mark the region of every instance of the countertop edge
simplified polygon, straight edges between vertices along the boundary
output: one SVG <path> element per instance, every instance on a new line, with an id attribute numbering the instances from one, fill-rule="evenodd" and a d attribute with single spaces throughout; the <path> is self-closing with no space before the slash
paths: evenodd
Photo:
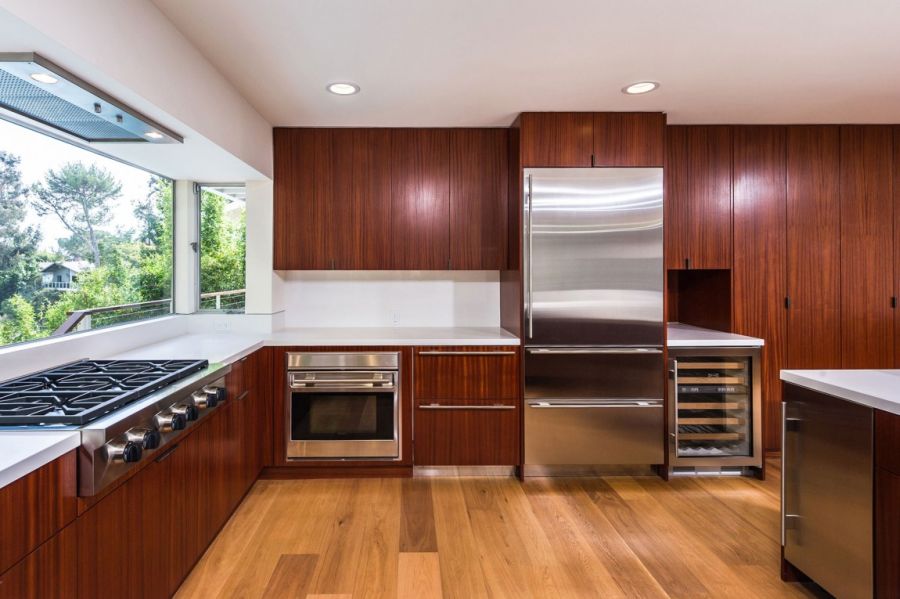
<path id="1" fill-rule="evenodd" d="M 0 489 L 28 475 L 73 450 L 77 449 L 81 444 L 81 435 L 79 431 L 33 431 L 37 434 L 59 434 L 59 440 L 44 447 L 10 465 L 4 469 L 0 470 Z M 7 442 L 16 436 L 28 436 L 29 432 L 20 432 L 16 431 L 0 435 L 0 443 Z"/>
<path id="2" fill-rule="evenodd" d="M 900 416 L 900 403 L 861 391 L 849 389 L 845 386 L 827 382 L 794 371 L 782 370 L 780 374 L 780 379 L 785 382 L 851 402 L 860 405 Z"/>

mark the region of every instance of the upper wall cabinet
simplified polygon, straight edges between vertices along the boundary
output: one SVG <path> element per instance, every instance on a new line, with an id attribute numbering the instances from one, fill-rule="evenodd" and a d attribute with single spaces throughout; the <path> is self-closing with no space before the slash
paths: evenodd
<path id="1" fill-rule="evenodd" d="M 278 270 L 355 269 L 369 270 L 404 269 L 414 270 L 473 269 L 497 270 L 505 264 L 507 241 L 508 130 L 502 129 L 274 129 L 275 174 L 274 265 Z"/>
<path id="2" fill-rule="evenodd" d="M 732 259 L 732 128 L 727 126 L 668 126 L 666 134 L 666 155 L 665 192 L 666 264 L 669 269 L 730 269 Z"/>
<path id="3" fill-rule="evenodd" d="M 521 113 L 519 123 L 521 138 L 521 158 L 523 167 L 649 167 L 662 166 L 664 157 L 665 117 L 664 113 L 613 113 L 550 112 L 546 113 Z"/>

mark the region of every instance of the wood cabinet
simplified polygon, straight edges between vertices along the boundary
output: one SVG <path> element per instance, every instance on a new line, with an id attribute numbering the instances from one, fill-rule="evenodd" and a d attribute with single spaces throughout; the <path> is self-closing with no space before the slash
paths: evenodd
<path id="1" fill-rule="evenodd" d="M 786 340 L 786 263 L 785 128 L 774 126 L 749 126 L 734 128 L 734 248 L 732 277 L 733 319 L 734 332 L 765 339 L 762 361 L 762 388 L 764 400 L 764 447 L 770 451 L 780 448 L 780 428 L 781 386 L 779 374 L 783 366 Z"/>
<path id="2" fill-rule="evenodd" d="M 0 574 L 0 599 L 70 599 L 77 596 L 77 561 L 76 524 L 71 524 L 49 539 L 11 568 Z"/>
<path id="3" fill-rule="evenodd" d="M 590 167 L 593 147 L 593 114 L 586 112 L 530 112 L 521 114 L 519 118 L 521 162 L 523 168 L 536 167 Z"/>
<path id="4" fill-rule="evenodd" d="M 4 572 L 73 521 L 76 515 L 76 453 L 72 451 L 10 484 L 0 489 L 0 572 Z"/>
<path id="5" fill-rule="evenodd" d="M 665 113 L 651 112 L 604 112 L 593 114 L 593 154 L 592 165 L 599 167 L 664 167 L 666 118 Z"/>
<path id="6" fill-rule="evenodd" d="M 438 347 L 415 349 L 414 395 L 415 399 L 414 460 L 415 465 L 514 465 L 519 463 L 520 432 L 520 352 L 518 347 Z"/>
<path id="7" fill-rule="evenodd" d="M 875 468 L 874 495 L 875 561 L 875 597 L 895 597 L 900 586 L 900 512 L 896 509 L 900 498 L 900 416 L 875 409 Z"/>
<path id="8" fill-rule="evenodd" d="M 841 326 L 842 368 L 890 368 L 894 366 L 894 312 L 891 299 L 895 294 L 893 257 L 894 249 L 894 219 L 892 185 L 892 129 L 884 126 L 841 126 L 841 157 L 840 183 L 841 201 Z"/>
<path id="9" fill-rule="evenodd" d="M 900 310 L 900 274 L 900 126 L 895 126 L 893 130 L 893 157 L 894 161 L 893 176 L 894 210 L 894 246 L 895 250 L 894 257 L 894 286 L 893 299 L 895 331 L 895 368 L 900 368 Z"/>
<path id="10" fill-rule="evenodd" d="M 506 265 L 507 236 L 508 166 L 508 129 L 451 129 L 449 138 L 450 178 L 450 269 L 497 270 Z"/>
<path id="11" fill-rule="evenodd" d="M 840 135 L 838 126 L 792 126 L 787 128 L 786 144 L 787 236 L 787 289 L 788 303 L 785 362 L 788 369 L 841 368 L 840 282 L 841 278 L 840 161 Z"/>
<path id="12" fill-rule="evenodd" d="M 732 267 L 732 128 L 728 126 L 668 126 L 666 130 L 665 177 L 665 200 L 666 264 L 668 269 L 727 269 Z"/>
<path id="13" fill-rule="evenodd" d="M 504 129 L 275 129 L 274 267 L 280 270 L 312 270 L 333 269 L 356 270 L 399 269 L 425 270 L 464 269 L 501 269 L 506 263 L 507 244 L 508 131 Z"/>
<path id="14" fill-rule="evenodd" d="M 648 112 L 529 112 L 520 114 L 518 125 L 521 137 L 521 161 L 523 167 L 662 167 L 664 162 L 665 114 Z"/>
<path id="15" fill-rule="evenodd" d="M 449 221 L 450 215 L 449 192 L 449 131 L 445 129 L 396 129 L 391 131 L 391 207 L 393 223 L 392 235 L 393 243 L 393 266 L 398 269 L 426 270 L 449 269 Z"/>

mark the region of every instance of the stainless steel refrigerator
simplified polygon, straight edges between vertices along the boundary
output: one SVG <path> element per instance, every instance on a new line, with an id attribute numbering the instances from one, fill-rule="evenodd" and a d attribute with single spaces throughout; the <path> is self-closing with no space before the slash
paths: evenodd
<path id="1" fill-rule="evenodd" d="M 525 475 L 609 471 L 609 466 L 662 464 L 664 460 L 663 259 L 663 168 L 536 168 L 524 170 L 524 249 L 525 357 Z"/>

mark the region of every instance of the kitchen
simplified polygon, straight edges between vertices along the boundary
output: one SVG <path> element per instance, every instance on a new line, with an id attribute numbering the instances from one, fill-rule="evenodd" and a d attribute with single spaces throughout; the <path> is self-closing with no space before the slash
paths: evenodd
<path id="1" fill-rule="evenodd" d="M 49 1 L 1 0 L 0 10 L 0 456 L 0 597 L 588 597 L 605 596 L 890 597 L 900 594 L 897 440 L 900 436 L 900 317 L 900 84 L 893 75 L 900 13 L 894 3 L 756 3 L 752 6 L 585 3 L 489 2 L 467 7 L 418 2 L 248 3 L 205 0 Z"/>

